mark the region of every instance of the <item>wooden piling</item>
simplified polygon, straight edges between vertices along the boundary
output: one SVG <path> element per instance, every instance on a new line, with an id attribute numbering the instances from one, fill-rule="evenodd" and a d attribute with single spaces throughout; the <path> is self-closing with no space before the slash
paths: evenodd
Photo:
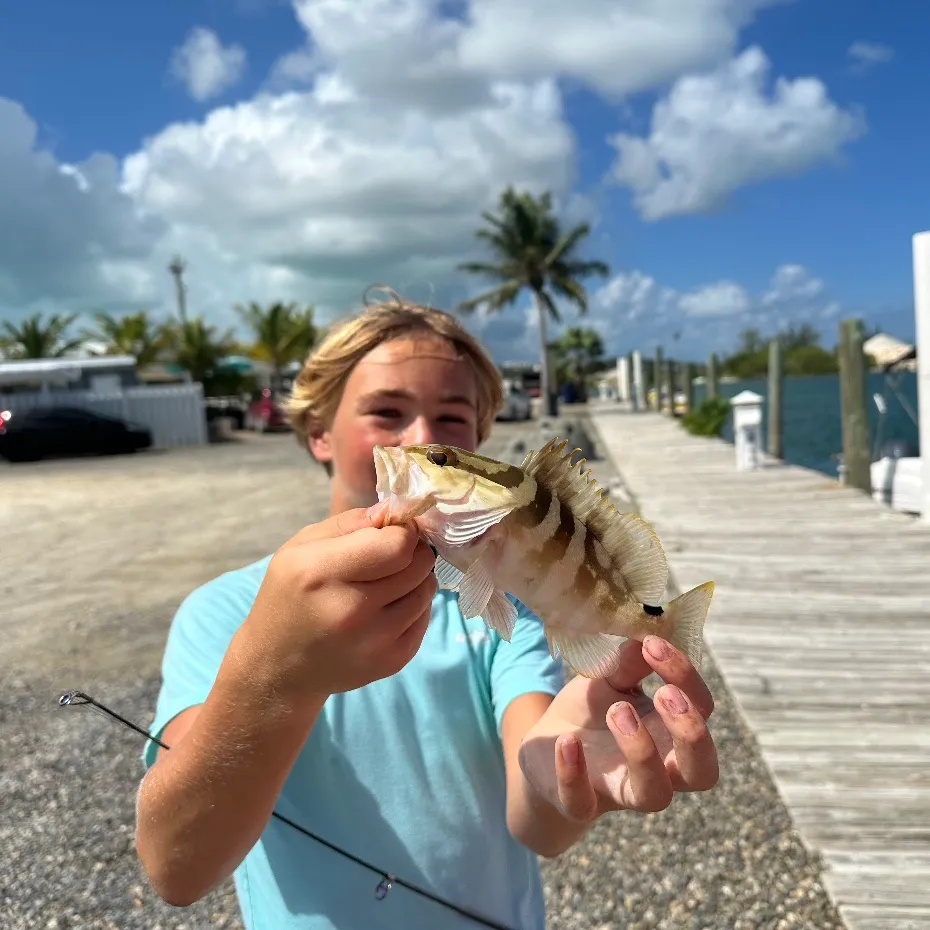
<path id="1" fill-rule="evenodd" d="M 666 358 L 663 363 L 662 374 L 662 385 L 664 396 L 664 402 L 661 406 L 661 410 L 668 415 L 672 413 L 674 406 L 674 368 L 672 360 Z"/>
<path id="2" fill-rule="evenodd" d="M 656 346 L 654 358 L 652 384 L 655 394 L 652 409 L 657 412 L 661 411 L 662 407 L 662 400 L 661 396 L 662 390 L 663 366 L 663 353 L 660 346 Z"/>
<path id="3" fill-rule="evenodd" d="M 689 414 L 693 407 L 692 396 L 692 388 L 693 376 L 692 365 L 687 362 L 681 364 L 680 368 L 681 372 L 681 387 L 684 395 L 683 414 Z"/>
<path id="4" fill-rule="evenodd" d="M 706 388 L 706 399 L 713 399 L 717 394 L 717 358 L 715 353 L 711 353 L 708 359 L 706 370 L 705 382 Z"/>
<path id="5" fill-rule="evenodd" d="M 841 402 L 843 459 L 846 472 L 846 485 L 871 494 L 871 482 L 868 421 L 867 417 L 862 322 L 857 319 L 840 320 L 838 353 Z"/>
<path id="6" fill-rule="evenodd" d="M 768 376 L 768 396 L 767 400 L 768 436 L 767 451 L 769 455 L 777 459 L 783 459 L 783 363 L 782 346 L 780 341 L 777 337 L 771 341 L 769 347 Z"/>

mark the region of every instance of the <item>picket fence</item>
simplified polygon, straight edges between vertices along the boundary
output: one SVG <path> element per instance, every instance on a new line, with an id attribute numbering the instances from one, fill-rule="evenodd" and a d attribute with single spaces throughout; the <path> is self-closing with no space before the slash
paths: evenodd
<path id="1" fill-rule="evenodd" d="M 139 424 L 151 430 L 154 447 L 167 448 L 208 444 L 208 434 L 203 389 L 200 383 L 179 385 L 153 386 L 132 386 L 116 392 L 100 393 L 87 390 L 35 392 L 0 394 L 0 410 L 8 409 L 14 412 L 23 412 L 37 407 L 62 406 L 77 407 Z"/>

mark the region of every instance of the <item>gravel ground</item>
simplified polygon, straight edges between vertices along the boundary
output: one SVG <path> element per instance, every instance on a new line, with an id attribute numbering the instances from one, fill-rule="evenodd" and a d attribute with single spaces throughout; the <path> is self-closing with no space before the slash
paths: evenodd
<path id="1" fill-rule="evenodd" d="M 72 928 L 83 930 L 200 930 L 242 927 L 230 883 L 189 909 L 171 909 L 149 890 L 135 857 L 133 839 L 135 787 L 140 776 L 140 737 L 86 709 L 57 707 L 58 692 L 79 687 L 143 726 L 149 721 L 157 692 L 160 651 L 170 618 L 180 599 L 199 581 L 261 555 L 322 512 L 326 481 L 297 453 L 290 438 L 270 436 L 219 447 L 147 457 L 0 468 L 3 571 L 4 614 L 0 618 L 0 796 L 4 801 L 0 826 L 0 928 Z M 820 864 L 806 853 L 749 734 L 708 656 L 704 672 L 718 704 L 710 724 L 720 753 L 722 777 L 712 793 L 678 797 L 668 810 L 653 815 L 619 814 L 603 819 L 583 842 L 557 860 L 542 862 L 550 930 L 840 930 L 843 926 L 820 883 Z M 502 454 L 504 443 L 528 428 L 500 425 L 489 454 Z M 593 462 L 597 476 L 605 483 L 616 477 L 608 461 Z"/>

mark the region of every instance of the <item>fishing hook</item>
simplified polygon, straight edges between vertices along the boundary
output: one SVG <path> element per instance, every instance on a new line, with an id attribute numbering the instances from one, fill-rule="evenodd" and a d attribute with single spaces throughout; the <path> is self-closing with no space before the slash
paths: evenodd
<path id="1" fill-rule="evenodd" d="M 299 832 L 378 875 L 379 881 L 374 890 L 376 900 L 383 900 L 395 884 L 402 887 L 493 930 L 514 930 L 506 925 L 497 922 L 465 907 L 448 901 L 414 884 L 382 870 L 319 836 L 274 810 L 271 815 Z M 144 729 L 84 692 L 74 690 L 61 693 L 57 702 L 60 707 L 83 706 L 112 719 L 152 741 L 161 748 L 169 751 L 170 747 Z"/>

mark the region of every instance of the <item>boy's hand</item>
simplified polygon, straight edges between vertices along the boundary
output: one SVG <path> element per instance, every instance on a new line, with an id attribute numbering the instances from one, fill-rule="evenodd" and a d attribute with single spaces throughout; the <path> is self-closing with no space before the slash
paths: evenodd
<path id="1" fill-rule="evenodd" d="M 431 604 L 437 585 L 432 570 L 436 558 L 413 525 L 380 527 L 380 508 L 350 510 L 303 529 L 279 549 L 272 558 L 251 611 L 241 630 L 257 657 L 271 659 L 281 676 L 276 678 L 285 693 L 325 699 L 329 694 L 355 689 L 398 672 L 416 654 L 430 619 Z"/>

